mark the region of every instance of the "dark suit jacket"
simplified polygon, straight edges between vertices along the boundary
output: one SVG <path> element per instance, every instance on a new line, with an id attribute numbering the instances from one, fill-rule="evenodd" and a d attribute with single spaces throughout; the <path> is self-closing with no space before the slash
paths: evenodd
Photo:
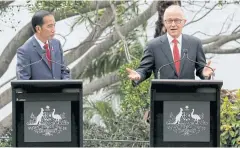
<path id="1" fill-rule="evenodd" d="M 148 43 L 144 52 L 140 65 L 137 69 L 136 71 L 141 75 L 141 80 L 139 81 L 135 81 L 135 86 L 151 76 L 152 71 L 154 74 L 155 79 L 157 79 L 157 74 L 160 67 L 171 62 L 173 62 L 173 57 L 167 36 L 165 33 L 165 35 L 155 38 Z M 176 72 L 175 66 L 176 65 L 172 64 L 161 69 L 160 76 L 161 79 L 195 79 L 195 76 L 194 72 L 196 68 L 196 75 L 198 76 L 202 79 L 204 79 L 204 76 L 202 74 L 203 66 L 199 64 L 196 64 L 190 61 L 186 58 L 185 58 L 181 61 L 180 68 L 180 75 L 178 76 Z M 198 38 L 191 36 L 183 34 L 182 37 L 182 45 L 181 56 L 183 56 L 183 49 L 188 49 L 188 55 L 189 59 L 199 62 L 204 65 L 206 64 L 205 54 L 204 54 L 201 41 Z"/>
<path id="2" fill-rule="evenodd" d="M 63 55 L 63 53 L 60 42 L 56 39 L 53 39 L 49 41 L 49 45 L 52 50 L 51 51 L 51 58 L 52 62 L 51 69 L 46 58 L 46 54 L 37 41 L 33 35 L 32 37 L 27 40 L 17 51 L 17 64 L 16 68 L 17 74 L 17 79 L 26 80 L 37 80 L 58 79 L 69 79 L 70 77 L 69 71 L 64 64 Z"/>

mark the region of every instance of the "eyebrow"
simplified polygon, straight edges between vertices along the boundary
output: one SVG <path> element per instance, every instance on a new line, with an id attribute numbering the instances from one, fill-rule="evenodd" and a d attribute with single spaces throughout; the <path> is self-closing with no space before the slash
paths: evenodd
<path id="1" fill-rule="evenodd" d="M 176 17 L 178 18 L 167 18 L 170 19 L 184 19 L 182 18 Z"/>
<path id="2" fill-rule="evenodd" d="M 56 23 L 52 24 L 48 24 L 48 26 L 56 25 Z"/>

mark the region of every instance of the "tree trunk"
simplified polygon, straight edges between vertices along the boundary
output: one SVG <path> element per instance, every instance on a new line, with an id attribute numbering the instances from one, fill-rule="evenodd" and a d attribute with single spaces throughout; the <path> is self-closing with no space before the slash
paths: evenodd
<path id="1" fill-rule="evenodd" d="M 117 76 L 117 72 L 113 72 L 111 73 L 106 75 L 101 78 L 100 78 L 89 83 L 85 85 L 84 86 L 83 91 L 83 95 L 86 96 L 91 94 L 96 91 L 101 90 L 99 89 L 107 87 L 113 84 L 118 82 L 119 81 L 119 77 Z"/>

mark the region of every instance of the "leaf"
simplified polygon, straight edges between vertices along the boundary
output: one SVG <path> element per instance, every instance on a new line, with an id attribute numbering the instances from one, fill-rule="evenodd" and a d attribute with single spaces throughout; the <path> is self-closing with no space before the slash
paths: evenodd
<path id="1" fill-rule="evenodd" d="M 236 135 L 238 135 L 239 131 L 239 129 L 236 129 L 235 134 Z"/>
<path id="2" fill-rule="evenodd" d="M 233 131 L 229 131 L 229 134 L 232 136 L 230 137 L 235 137 L 235 133 Z"/>
<path id="3" fill-rule="evenodd" d="M 236 139 L 232 139 L 231 143 L 233 146 L 236 142 Z"/>

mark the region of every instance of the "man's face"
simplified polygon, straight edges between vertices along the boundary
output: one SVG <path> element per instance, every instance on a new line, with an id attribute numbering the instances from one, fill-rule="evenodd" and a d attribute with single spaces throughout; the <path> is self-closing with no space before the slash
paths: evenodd
<path id="1" fill-rule="evenodd" d="M 167 11 L 166 13 L 165 11 L 164 20 L 164 24 L 166 29 L 170 36 L 173 36 L 171 37 L 175 38 L 179 37 L 182 32 L 182 29 L 186 21 L 183 16 L 183 15 L 184 14 L 179 11 Z"/>
<path id="2" fill-rule="evenodd" d="M 43 19 L 43 24 L 40 28 L 38 32 L 41 37 L 46 40 L 52 39 L 54 37 L 55 33 L 55 20 L 53 15 L 47 15 L 49 16 L 45 16 Z"/>

